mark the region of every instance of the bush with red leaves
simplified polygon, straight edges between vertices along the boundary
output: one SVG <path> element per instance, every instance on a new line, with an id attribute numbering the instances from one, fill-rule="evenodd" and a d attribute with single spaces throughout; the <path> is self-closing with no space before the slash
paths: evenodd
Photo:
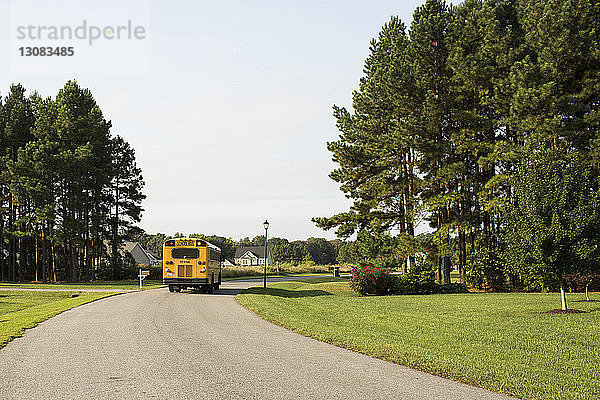
<path id="1" fill-rule="evenodd" d="M 397 279 L 385 268 L 378 268 L 366 266 L 364 267 L 354 267 L 352 270 L 352 275 L 349 281 L 349 284 L 352 289 L 362 295 L 386 295 L 392 293 Z"/>

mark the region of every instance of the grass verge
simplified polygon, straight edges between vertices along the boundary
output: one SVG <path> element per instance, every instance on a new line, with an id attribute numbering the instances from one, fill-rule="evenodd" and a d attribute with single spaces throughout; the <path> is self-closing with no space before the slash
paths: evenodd
<path id="1" fill-rule="evenodd" d="M 116 293 L 100 292 L 52 292 L 14 291 L 7 290 L 0 292 L 0 348 L 4 347 L 9 341 L 16 337 L 20 337 L 26 329 L 34 327 L 40 323 L 62 312 L 89 302 L 114 295 Z"/>
<path id="2" fill-rule="evenodd" d="M 304 277 L 319 276 L 325 273 L 302 273 L 300 274 L 267 274 L 267 278 L 275 278 L 296 277 Z M 228 281 L 241 280 L 254 279 L 258 279 L 263 277 L 263 275 L 245 275 L 247 276 L 226 277 L 222 279 L 223 282 Z"/>
<path id="3" fill-rule="evenodd" d="M 284 264 L 282 264 L 278 271 L 276 266 L 270 264 L 267 268 L 267 276 L 291 276 L 330 273 L 333 266 L 327 265 L 301 265 L 295 266 Z M 258 266 L 244 266 L 224 267 L 222 270 L 222 276 L 223 280 L 228 280 L 224 278 L 246 278 L 256 276 L 256 277 L 263 276 L 264 272 L 264 266 Z M 349 265 L 336 265 L 340 270 L 342 272 L 350 272 L 352 267 Z"/>
<path id="4" fill-rule="evenodd" d="M 132 290 L 139 290 L 139 280 L 124 280 L 122 281 L 107 281 L 83 283 L 58 283 L 54 284 L 44 283 L 0 283 L 0 287 L 5 287 L 35 289 L 71 289 L 75 290 L 82 289 L 109 289 Z M 143 290 L 156 288 L 164 286 L 161 280 L 155 280 L 151 281 L 147 279 L 143 281 Z"/>
<path id="5" fill-rule="evenodd" d="M 413 296 L 359 297 L 350 290 L 346 282 L 332 278 L 272 284 L 266 291 L 261 288 L 248 289 L 237 296 L 238 302 L 266 319 L 304 335 L 375 357 L 502 393 L 533 399 L 600 399 L 600 303 L 570 303 L 573 308 L 581 309 L 587 313 L 564 315 L 550 315 L 542 313 L 555 308 L 559 299 L 557 294 L 492 293 Z M 572 294 L 569 300 L 578 300 L 582 295 Z"/>

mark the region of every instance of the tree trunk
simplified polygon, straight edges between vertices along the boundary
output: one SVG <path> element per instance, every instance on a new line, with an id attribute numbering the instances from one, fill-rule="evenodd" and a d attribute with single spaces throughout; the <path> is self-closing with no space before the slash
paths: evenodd
<path id="1" fill-rule="evenodd" d="M 42 230 L 41 235 L 41 258 L 42 276 L 42 280 L 43 282 L 47 282 L 48 278 L 47 263 L 47 248 L 45 239 L 44 230 Z"/>
<path id="2" fill-rule="evenodd" d="M 11 281 L 15 281 L 16 275 L 15 267 L 16 261 L 15 238 L 11 235 L 9 238 L 9 278 Z M 13 225 L 14 223 L 14 209 L 13 205 L 12 194 L 10 194 L 9 199 L 9 214 L 8 229 L 12 232 L 14 229 Z"/>
<path id="3" fill-rule="evenodd" d="M 117 245 L 119 217 L 119 192 L 118 188 L 119 186 L 119 182 L 117 178 L 115 193 L 115 219 L 113 223 L 112 261 L 112 270 L 113 280 L 116 276 L 117 256 Z"/>
<path id="4" fill-rule="evenodd" d="M 408 262 L 407 266 L 409 272 L 415 265 L 415 259 L 414 255 L 410 255 L 408 258 Z M 414 237 L 414 224 L 410 221 L 407 225 L 407 230 L 408 234 L 412 237 Z M 413 212 L 409 210 L 409 212 L 411 212 L 412 213 Z M 411 216 L 411 220 L 412 222 L 412 218 Z"/>
<path id="5" fill-rule="evenodd" d="M 466 254 L 466 233 L 463 231 L 459 231 L 459 263 L 460 283 L 465 285 L 465 276 Z"/>
<path id="6" fill-rule="evenodd" d="M 19 281 L 22 282 L 23 280 L 23 271 L 24 265 L 26 262 L 26 253 L 23 249 L 23 245 L 22 238 L 19 237 L 18 242 L 19 259 L 18 268 Z"/>
<path id="7" fill-rule="evenodd" d="M 565 283 L 564 278 L 561 278 L 560 283 L 561 303 L 561 309 L 564 311 L 568 310 L 567 309 L 566 294 L 565 289 Z"/>
<path id="8" fill-rule="evenodd" d="M 36 233 L 35 242 L 35 253 L 34 251 L 35 257 L 35 280 L 36 282 L 39 281 L 39 266 L 38 247 L 38 238 Z"/>
<path id="9" fill-rule="evenodd" d="M 51 274 L 50 278 L 52 282 L 52 283 L 56 283 L 57 280 L 56 275 L 56 256 L 54 244 L 51 244 L 50 250 L 51 254 L 50 253 L 51 259 Z"/>
<path id="10" fill-rule="evenodd" d="M 585 287 L 586 301 L 590 301 L 589 293 L 588 288 L 589 290 L 589 282 L 587 282 Z"/>
<path id="11" fill-rule="evenodd" d="M 72 267 L 71 274 L 71 279 L 74 283 L 78 281 L 77 270 L 77 262 L 76 247 L 71 239 L 70 244 L 70 254 Z"/>
<path id="12" fill-rule="evenodd" d="M 70 260 L 68 248 L 68 243 L 66 239 L 64 239 L 63 242 L 62 250 L 64 266 L 64 279 L 68 281 L 71 272 L 70 269 Z"/>
<path id="13" fill-rule="evenodd" d="M 443 284 L 450 284 L 451 262 L 450 256 L 445 255 L 443 258 L 443 271 L 442 269 L 443 277 Z M 449 216 L 449 210 L 447 204 L 442 210 L 442 217 L 440 225 L 438 227 L 439 230 L 443 224 L 447 223 Z M 443 249 L 445 253 L 448 250 L 450 238 L 448 233 L 445 233 L 443 241 Z"/>
<path id="14" fill-rule="evenodd" d="M 5 268 L 4 239 L 4 216 L 0 214 L 0 278 L 3 282 L 6 278 L 5 272 Z"/>
<path id="15" fill-rule="evenodd" d="M 448 256 L 444 256 L 443 259 L 443 284 L 447 284 L 451 283 L 451 258 Z"/>

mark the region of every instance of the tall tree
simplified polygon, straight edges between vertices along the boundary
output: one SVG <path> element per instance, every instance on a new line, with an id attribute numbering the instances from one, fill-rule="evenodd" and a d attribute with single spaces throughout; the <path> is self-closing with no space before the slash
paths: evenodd
<path id="1" fill-rule="evenodd" d="M 411 71 L 415 79 L 415 93 L 413 97 L 413 108 L 409 119 L 411 130 L 416 138 L 418 151 L 421 156 L 418 161 L 419 170 L 423 177 L 421 196 L 431 225 L 436 231 L 436 239 L 439 243 L 442 254 L 440 260 L 441 280 L 445 283 L 450 283 L 451 260 L 450 255 L 450 235 L 454 204 L 458 200 L 456 176 L 460 174 L 461 165 L 451 139 L 456 126 L 456 120 L 452 113 L 454 98 L 452 81 L 453 75 L 448 63 L 451 42 L 450 31 L 453 15 L 452 11 L 443 0 L 428 0 L 425 4 L 415 10 L 410 30 L 410 53 L 412 62 Z"/>
<path id="2" fill-rule="evenodd" d="M 543 2 L 522 2 L 522 22 L 526 33 L 525 38 L 528 54 L 522 61 L 515 63 L 511 77 L 517 89 L 512 102 L 512 123 L 525 135 L 528 142 L 551 148 L 571 147 L 584 150 L 590 150 L 590 140 L 598 137 L 600 120 L 598 109 L 600 101 L 600 51 L 598 47 L 600 27 L 600 8 L 596 1 L 576 0 L 554 0 Z"/>
<path id="3" fill-rule="evenodd" d="M 133 150 L 121 139 L 113 138 L 110 133 L 111 124 L 105 120 L 90 91 L 82 88 L 74 81 L 68 81 L 55 98 L 43 99 L 36 94 L 26 99 L 23 86 L 15 85 L 0 108 L 0 163 L 2 167 L 0 178 L 0 255 L 8 248 L 8 269 L 3 256 L 0 267 L 5 279 L 70 280 L 94 279 L 99 276 L 111 277 L 101 264 L 107 259 L 102 240 L 110 239 L 111 228 L 116 224 L 122 238 L 133 229 L 133 222 L 139 221 L 140 204 L 143 199 L 141 173 L 135 165 Z M 116 219 L 111 218 L 111 208 L 119 205 L 122 214 Z M 120 194 L 118 198 L 114 196 L 115 180 Z"/>
<path id="4" fill-rule="evenodd" d="M 333 154 L 333 159 L 340 167 L 331 173 L 330 177 L 341 185 L 341 190 L 354 201 L 350 211 L 341 213 L 328 218 L 313 218 L 316 224 L 326 230 L 338 226 L 337 235 L 347 238 L 355 232 L 362 230 L 379 233 L 395 230 L 404 235 L 413 236 L 417 209 L 417 200 L 416 196 L 418 183 L 414 146 L 406 122 L 412 95 L 413 80 L 409 68 L 408 38 L 403 23 L 394 16 L 382 29 L 377 40 L 371 41 L 371 52 L 364 65 L 365 76 L 361 79 L 359 89 L 353 96 L 353 113 L 341 107 L 334 107 L 334 112 L 341 135 L 338 141 L 328 143 L 328 148 Z"/>
<path id="5" fill-rule="evenodd" d="M 453 86 L 455 97 L 453 113 L 456 120 L 456 127 L 450 139 L 458 157 L 454 227 L 458 238 L 458 266 L 464 283 L 466 269 L 477 275 L 473 270 L 479 263 L 472 263 L 467 267 L 468 260 L 476 260 L 481 257 L 477 253 L 480 248 L 486 256 L 498 258 L 502 245 L 499 241 L 502 217 L 502 208 L 511 201 L 511 191 L 508 179 L 514 167 L 516 151 L 522 143 L 506 121 L 510 108 L 510 95 L 512 91 L 509 78 L 512 65 L 523 58 L 523 34 L 518 17 L 518 8 L 515 0 L 468 0 L 455 8 L 451 33 L 452 41 L 448 62 L 453 71 Z M 501 270 L 497 273 L 502 276 L 505 271 Z"/>
<path id="6" fill-rule="evenodd" d="M 124 239 L 131 238 L 139 232 L 135 229 L 135 223 L 140 222 L 142 210 L 141 201 L 146 197 L 143 193 L 144 181 L 141 173 L 141 169 L 136 164 L 134 151 L 128 143 L 123 140 L 119 135 L 112 142 L 112 150 L 113 159 L 111 164 L 112 175 L 111 188 L 112 230 L 111 245 L 113 274 L 117 274 L 117 263 L 118 257 L 117 250 L 121 245 Z"/>
<path id="7" fill-rule="evenodd" d="M 8 278 L 12 280 L 23 277 L 23 257 L 19 257 L 21 239 L 24 227 L 16 224 L 21 214 L 25 212 L 24 207 L 19 207 L 15 201 L 14 192 L 11 187 L 13 178 L 10 174 L 9 167 L 16 162 L 19 149 L 23 148 L 31 139 L 31 129 L 34 123 L 33 109 L 30 101 L 25 94 L 26 90 L 21 84 L 12 85 L 0 111 L 0 151 L 1 176 L 0 180 L 0 209 L 2 213 L 0 217 L 0 226 L 5 227 L 0 237 L 0 242 L 4 245 L 4 232 L 8 237 Z"/>
<path id="8" fill-rule="evenodd" d="M 55 100 L 57 112 L 54 128 L 61 146 L 60 153 L 61 168 L 58 172 L 60 176 L 58 209 L 59 223 L 59 236 L 63 243 L 63 254 L 65 262 L 70 268 L 70 280 L 76 281 L 84 277 L 89 269 L 89 232 L 91 208 L 91 199 L 98 187 L 106 187 L 110 176 L 104 172 L 111 161 L 110 140 L 110 123 L 105 120 L 89 89 L 82 89 L 75 81 L 69 81 L 58 93 Z"/>

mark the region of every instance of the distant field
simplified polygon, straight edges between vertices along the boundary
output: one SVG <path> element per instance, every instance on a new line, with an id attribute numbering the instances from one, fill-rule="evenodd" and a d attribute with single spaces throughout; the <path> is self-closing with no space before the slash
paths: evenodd
<path id="1" fill-rule="evenodd" d="M 267 274 L 267 278 L 277 278 L 305 276 L 307 277 L 321 275 L 325 273 L 304 273 L 302 274 Z M 263 277 L 263 275 L 248 275 L 246 276 L 241 276 L 222 278 L 222 281 L 247 280 L 245 279 L 258 279 Z"/>
<path id="2" fill-rule="evenodd" d="M 222 270 L 222 276 L 223 280 L 232 280 L 229 278 L 238 278 L 242 277 L 245 278 L 255 276 L 262 276 L 264 273 L 264 266 L 235 266 L 233 267 L 224 267 Z M 329 272 L 331 266 L 311 265 L 304 265 L 294 266 L 282 265 L 279 270 L 279 275 L 282 276 L 286 276 L 302 274 L 320 274 Z M 276 266 L 270 265 L 267 269 L 267 275 L 278 275 L 278 272 Z M 350 267 L 344 267 L 349 271 Z"/>
<path id="3" fill-rule="evenodd" d="M 48 292 L 8 290 L 4 291 L 0 291 L 0 348 L 4 347 L 8 342 L 14 338 L 22 335 L 25 329 L 31 328 L 48 319 L 62 312 L 89 302 L 114 295 L 116 293 L 96 292 Z"/>
<path id="4" fill-rule="evenodd" d="M 139 280 L 125 280 L 123 281 L 111 281 L 82 283 L 59 283 L 55 284 L 39 283 L 0 283 L 0 287 L 23 288 L 55 289 L 111 289 L 134 290 L 139 289 Z M 161 281 L 157 280 L 152 281 L 144 280 L 143 283 L 143 289 L 150 289 L 164 286 Z"/>
<path id="5" fill-rule="evenodd" d="M 570 307 L 586 311 L 582 314 L 550 315 L 542 313 L 560 306 L 559 296 L 555 294 L 494 294 L 490 293 L 417 296 L 360 297 L 350 291 L 345 280 L 328 278 L 272 284 L 266 291 L 259 287 L 247 290 L 236 296 L 240 303 L 267 319 L 304 335 L 379 358 L 499 392 L 534 399 L 600 399 L 600 303 L 579 303 L 573 301 L 584 298 L 581 294 L 569 294 Z"/>

